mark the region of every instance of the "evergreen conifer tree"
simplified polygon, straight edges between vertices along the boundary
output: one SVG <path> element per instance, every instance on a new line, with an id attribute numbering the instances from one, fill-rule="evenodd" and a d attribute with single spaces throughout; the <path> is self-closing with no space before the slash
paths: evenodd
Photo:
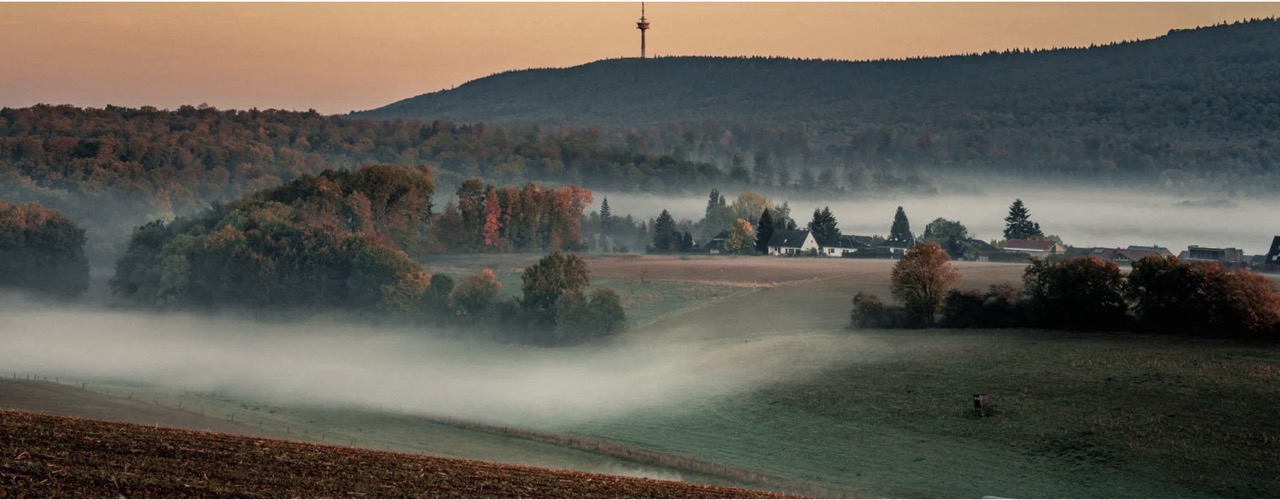
<path id="1" fill-rule="evenodd" d="M 821 212 L 815 209 L 812 220 L 808 225 L 808 229 L 813 235 L 815 240 L 819 245 L 826 246 L 833 246 L 838 240 L 840 236 L 840 232 L 838 228 L 836 219 L 828 207 L 824 207 Z"/>
<path id="2" fill-rule="evenodd" d="M 1029 210 L 1020 199 L 1016 199 L 1010 207 L 1009 215 L 1005 218 L 1006 226 L 1004 233 L 1005 239 L 1028 239 L 1043 236 L 1043 234 L 1038 223 L 1032 222 L 1029 217 Z"/>
<path id="3" fill-rule="evenodd" d="M 768 245 L 775 231 L 774 222 L 769 209 L 765 208 L 761 214 L 756 233 L 756 249 L 760 254 L 768 254 Z"/>
<path id="4" fill-rule="evenodd" d="M 891 227 L 888 240 L 896 242 L 904 243 L 909 245 L 914 243 L 914 238 L 911 232 L 908 219 L 903 208 L 899 206 L 895 214 L 893 223 Z"/>

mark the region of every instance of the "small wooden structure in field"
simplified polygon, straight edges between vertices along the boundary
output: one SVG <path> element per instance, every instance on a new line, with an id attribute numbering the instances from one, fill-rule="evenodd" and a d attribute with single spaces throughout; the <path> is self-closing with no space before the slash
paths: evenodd
<path id="1" fill-rule="evenodd" d="M 976 413 L 983 417 L 992 416 L 993 410 L 989 397 L 985 394 L 973 394 L 973 400 L 974 408 Z"/>

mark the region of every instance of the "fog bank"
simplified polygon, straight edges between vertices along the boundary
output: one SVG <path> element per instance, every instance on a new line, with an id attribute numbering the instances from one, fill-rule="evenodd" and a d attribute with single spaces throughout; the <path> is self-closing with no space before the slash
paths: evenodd
<path id="1" fill-rule="evenodd" d="M 605 346 L 549 349 L 438 337 L 426 332 L 344 325 L 323 321 L 283 324 L 185 314 L 154 315 L 130 312 L 43 307 L 22 299 L 0 298 L 0 370 L 90 381 L 128 381 L 194 391 L 213 391 L 245 395 L 283 404 L 348 405 L 470 419 L 488 423 L 517 425 L 560 424 L 619 416 L 640 409 L 660 407 L 677 409 L 692 399 L 728 394 L 748 389 L 747 383 L 730 375 L 741 367 L 715 365 L 717 359 L 734 359 L 691 343 L 609 344 Z"/>

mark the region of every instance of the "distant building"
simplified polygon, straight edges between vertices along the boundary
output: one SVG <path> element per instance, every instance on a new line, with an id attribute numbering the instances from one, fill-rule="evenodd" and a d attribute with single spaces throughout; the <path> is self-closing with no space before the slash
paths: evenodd
<path id="1" fill-rule="evenodd" d="M 711 254 L 719 254 L 724 253 L 728 238 L 728 230 L 723 230 L 715 236 L 708 242 L 704 248 Z"/>
<path id="2" fill-rule="evenodd" d="M 1118 264 L 1122 264 L 1129 265 L 1148 256 L 1157 256 L 1163 258 L 1173 257 L 1173 255 L 1167 248 L 1156 246 L 1139 246 L 1131 245 L 1125 249 L 1115 248 L 1091 248 L 1088 255 L 1105 262 L 1114 262 Z"/>
<path id="3" fill-rule="evenodd" d="M 904 256 L 907 250 L 914 246 L 914 242 L 890 239 L 884 241 L 877 246 L 886 249 L 890 251 L 894 257 L 900 257 Z"/>
<path id="4" fill-rule="evenodd" d="M 1271 246 L 1265 257 L 1263 264 L 1271 266 L 1280 266 L 1280 236 L 1274 236 Z"/>
<path id="5" fill-rule="evenodd" d="M 1055 256 L 1065 254 L 1067 250 L 1064 246 L 1056 242 L 1044 240 L 1008 239 L 1004 247 L 1004 253 L 1017 253 L 1032 256 Z"/>
<path id="6" fill-rule="evenodd" d="M 1138 252 L 1134 255 L 1140 255 L 1144 257 L 1149 254 L 1153 254 L 1158 255 L 1163 258 L 1173 257 L 1175 255 L 1167 248 L 1155 245 L 1147 246 L 1129 245 L 1126 250 L 1129 252 Z"/>
<path id="7" fill-rule="evenodd" d="M 819 247 L 812 235 L 808 230 L 796 230 L 776 229 L 768 244 L 769 251 L 769 255 L 786 256 L 792 256 L 807 253 L 811 251 L 817 252 Z"/>
<path id="8" fill-rule="evenodd" d="M 1219 262 L 1229 265 L 1242 265 L 1247 262 L 1242 250 L 1234 248 L 1220 248 L 1202 247 L 1195 245 L 1190 245 L 1187 250 L 1179 255 L 1180 260 L 1207 262 Z"/>
<path id="9" fill-rule="evenodd" d="M 849 235 L 842 235 L 837 239 L 837 244 L 833 247 L 824 247 L 823 251 L 828 255 L 845 257 L 856 253 L 860 251 L 864 251 L 874 246 L 873 238 L 869 236 Z"/>

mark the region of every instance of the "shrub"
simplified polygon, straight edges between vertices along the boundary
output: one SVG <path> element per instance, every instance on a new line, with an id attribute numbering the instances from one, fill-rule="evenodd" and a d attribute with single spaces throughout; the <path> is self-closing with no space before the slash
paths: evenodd
<path id="1" fill-rule="evenodd" d="M 1024 323 L 1017 297 L 1018 293 L 1016 288 L 1009 284 L 994 284 L 984 295 L 975 290 L 949 292 L 943 306 L 941 325 L 950 328 L 1006 328 L 1020 326 Z"/>
<path id="2" fill-rule="evenodd" d="M 1211 334 L 1237 336 L 1257 336 L 1274 329 L 1280 321 L 1280 297 L 1267 278 L 1246 270 L 1228 271 L 1219 263 L 1184 263 L 1173 257 L 1166 259 L 1155 256 L 1149 256 L 1135 263 L 1126 283 L 1125 293 L 1133 303 L 1134 313 L 1145 327 L 1156 331 Z"/>
<path id="3" fill-rule="evenodd" d="M 1090 256 L 1056 261 L 1047 261 L 1033 258 L 1024 273 L 1024 295 L 1027 314 L 1031 323 L 1042 327 L 1093 330 L 1111 330 L 1124 328 L 1127 320 L 1126 311 L 1127 307 L 1122 294 L 1123 278 L 1117 265 L 1112 262 L 1103 262 Z"/>
<path id="4" fill-rule="evenodd" d="M 853 308 L 850 313 L 852 326 L 856 328 L 908 328 L 920 326 L 918 318 L 905 313 L 904 308 L 885 305 L 877 295 L 866 292 L 859 292 L 853 299 Z"/>
<path id="5" fill-rule="evenodd" d="M 909 249 L 901 260 L 894 265 L 891 274 L 891 289 L 894 296 L 904 307 L 908 314 L 924 325 L 932 325 L 936 311 L 941 305 L 949 290 L 959 279 L 959 274 L 951 267 L 950 258 L 937 243 L 930 242 L 917 245 Z"/>
<path id="6" fill-rule="evenodd" d="M 484 269 L 479 273 L 466 278 L 457 284 L 449 295 L 449 300 L 452 310 L 459 316 L 473 318 L 480 318 L 487 317 L 491 307 L 501 288 L 500 284 L 491 269 Z"/>

